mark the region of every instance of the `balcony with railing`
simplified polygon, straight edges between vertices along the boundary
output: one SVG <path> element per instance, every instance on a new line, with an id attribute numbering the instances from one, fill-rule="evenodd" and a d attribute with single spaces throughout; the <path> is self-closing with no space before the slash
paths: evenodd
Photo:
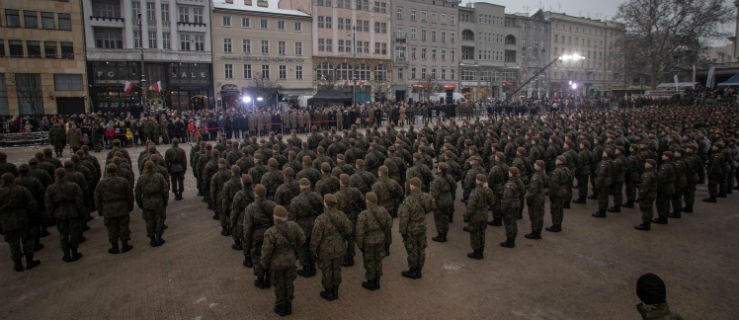
<path id="1" fill-rule="evenodd" d="M 109 16 L 102 16 L 90 15 L 89 18 L 89 22 L 91 26 L 96 27 L 104 27 L 123 28 L 125 19 L 121 17 Z"/>
<path id="2" fill-rule="evenodd" d="M 178 29 L 179 31 L 190 32 L 206 32 L 207 30 L 207 26 L 206 24 L 202 22 L 182 21 L 178 21 L 177 23 Z"/>

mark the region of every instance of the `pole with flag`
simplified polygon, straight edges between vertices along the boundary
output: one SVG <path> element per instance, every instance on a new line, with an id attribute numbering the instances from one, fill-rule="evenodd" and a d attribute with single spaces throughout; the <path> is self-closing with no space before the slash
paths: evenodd
<path id="1" fill-rule="evenodd" d="M 129 81 L 125 81 L 124 84 L 123 90 L 126 94 L 131 93 L 129 92 L 133 89 L 134 85 L 135 84 Z"/>

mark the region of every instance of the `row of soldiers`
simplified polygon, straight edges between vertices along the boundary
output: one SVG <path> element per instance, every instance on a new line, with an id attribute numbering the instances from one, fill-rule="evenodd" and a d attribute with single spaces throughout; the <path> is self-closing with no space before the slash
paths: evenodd
<path id="1" fill-rule="evenodd" d="M 162 233 L 166 227 L 164 223 L 171 177 L 176 199 L 182 200 L 182 180 L 187 163 L 185 152 L 177 146 L 177 142 L 166 152 L 167 164 L 152 143 L 138 157 L 140 176 L 135 182 L 131 158 L 127 151 L 120 146 L 120 141 L 116 141 L 113 148 L 106 157 L 104 176 L 98 159 L 90 154 L 88 146 L 82 146 L 70 159 L 63 162 L 54 157 L 50 147 L 38 153 L 30 161 L 19 166 L 7 162 L 7 156 L 0 152 L 0 166 L 4 192 L 9 192 L 3 199 L 0 223 L 1 231 L 7 235 L 6 240 L 11 244 L 11 256 L 16 271 L 25 270 L 21 260 L 24 254 L 26 258 L 26 269 L 34 268 L 40 262 L 33 259 L 33 252 L 43 248 L 39 239 L 49 234 L 46 229 L 55 224 L 60 234 L 60 243 L 65 263 L 80 260 L 79 244 L 85 241 L 84 231 L 90 230 L 86 222 L 92 219 L 91 213 L 95 211 L 103 217 L 111 246 L 108 252 L 112 254 L 125 253 L 134 248 L 130 243 L 129 217 L 135 203 L 141 209 L 151 247 L 163 245 Z"/>

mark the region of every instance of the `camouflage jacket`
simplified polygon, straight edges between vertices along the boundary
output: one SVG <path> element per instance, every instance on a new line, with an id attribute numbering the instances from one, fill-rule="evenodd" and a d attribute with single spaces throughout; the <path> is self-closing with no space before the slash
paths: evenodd
<path id="1" fill-rule="evenodd" d="M 281 221 L 277 220 L 273 226 L 266 230 L 264 234 L 264 239 L 261 251 L 261 264 L 269 270 L 279 270 L 291 268 L 295 268 L 296 258 L 296 251 L 306 240 L 304 232 L 295 222 L 289 221 Z"/>
<path id="2" fill-rule="evenodd" d="M 221 195 L 219 197 L 221 200 L 221 206 L 222 212 L 230 214 L 232 208 L 233 200 L 237 192 L 238 192 L 242 189 L 241 180 L 239 176 L 234 176 L 232 175 L 229 180 L 227 180 L 223 186 L 222 190 L 220 191 Z"/>
<path id="3" fill-rule="evenodd" d="M 431 197 L 435 200 L 435 204 L 437 208 L 453 208 L 456 194 L 457 186 L 456 181 L 449 175 L 437 174 L 431 184 L 430 191 Z"/>
<path id="4" fill-rule="evenodd" d="M 488 209 L 494 206 L 496 199 L 494 194 L 490 188 L 481 185 L 477 185 L 471 192 L 467 203 L 466 212 L 464 216 L 464 221 L 471 223 L 482 223 L 487 221 Z"/>
<path id="5" fill-rule="evenodd" d="M 319 260 L 329 260 L 341 257 L 345 254 L 346 248 L 346 243 L 345 238 L 349 236 L 352 232 L 352 224 L 343 212 L 336 209 L 328 208 L 315 219 L 315 224 L 311 233 L 310 248 L 312 254 Z"/>
<path id="6" fill-rule="evenodd" d="M 524 196 L 525 190 L 524 184 L 520 178 L 514 178 L 516 177 L 510 179 L 505 185 L 503 195 L 501 201 L 501 207 L 503 211 L 512 210 L 517 210 L 520 206 L 522 197 Z"/>
<path id="7" fill-rule="evenodd" d="M 36 212 L 36 202 L 30 192 L 24 187 L 11 183 L 12 184 L 0 187 L 0 231 L 7 232 L 27 228 L 33 219 L 33 213 Z"/>
<path id="8" fill-rule="evenodd" d="M 367 209 L 361 212 L 358 217 L 356 228 L 356 243 L 359 248 L 363 250 L 366 245 L 376 245 L 383 244 L 387 247 L 391 242 L 392 218 L 386 209 L 371 203 Z"/>
<path id="9" fill-rule="evenodd" d="M 114 218 L 128 215 L 133 208 L 134 202 L 133 190 L 128 180 L 116 175 L 108 175 L 99 182 L 95 192 L 95 206 L 102 217 L 109 218 Z"/>
<path id="10" fill-rule="evenodd" d="M 234 226 L 238 225 L 243 226 L 243 215 L 247 206 L 254 201 L 253 190 L 250 184 L 245 186 L 235 194 L 232 200 L 230 212 L 230 225 Z"/>
<path id="11" fill-rule="evenodd" d="M 398 210 L 399 222 L 399 232 L 404 238 L 409 236 L 414 237 L 425 236 L 426 232 L 425 215 L 432 212 L 435 209 L 433 200 L 429 194 L 417 190 L 410 193 L 401 204 Z"/>
<path id="12" fill-rule="evenodd" d="M 347 218 L 354 224 L 357 220 L 358 215 L 363 209 L 364 211 L 365 203 L 364 196 L 360 190 L 353 187 L 349 186 L 342 188 L 337 192 L 335 194 L 338 203 L 337 206 L 338 210 L 346 214 Z"/>
<path id="13" fill-rule="evenodd" d="M 162 210 L 166 208 L 169 197 L 169 190 L 167 181 L 161 174 L 152 170 L 153 171 L 145 171 L 139 178 L 135 187 L 135 197 L 138 207 L 145 210 Z"/>
<path id="14" fill-rule="evenodd" d="M 272 215 L 275 205 L 275 203 L 269 200 L 257 198 L 252 203 L 247 206 L 243 218 L 243 224 L 244 228 L 243 233 L 243 237 L 246 248 L 252 248 L 253 245 L 261 245 L 266 230 L 273 225 L 273 219 Z"/>
<path id="15" fill-rule="evenodd" d="M 322 197 L 315 192 L 308 190 L 303 191 L 291 201 L 288 212 L 289 214 L 289 220 L 297 222 L 301 227 L 306 235 L 312 234 L 312 232 L 314 221 L 323 211 L 323 202 Z"/>

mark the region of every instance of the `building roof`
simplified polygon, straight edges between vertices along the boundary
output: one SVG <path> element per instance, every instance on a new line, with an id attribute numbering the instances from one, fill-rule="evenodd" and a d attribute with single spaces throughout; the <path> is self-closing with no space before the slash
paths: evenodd
<path id="1" fill-rule="evenodd" d="M 278 15 L 284 15 L 309 18 L 311 15 L 302 11 L 285 9 L 280 9 L 278 6 L 279 0 L 270 0 L 267 7 L 258 6 L 257 3 L 260 2 L 256 0 L 252 1 L 252 5 L 246 5 L 243 0 L 233 0 L 232 3 L 227 3 L 226 0 L 213 0 L 213 8 L 217 10 L 224 10 L 241 11 L 253 13 L 271 14 Z"/>

